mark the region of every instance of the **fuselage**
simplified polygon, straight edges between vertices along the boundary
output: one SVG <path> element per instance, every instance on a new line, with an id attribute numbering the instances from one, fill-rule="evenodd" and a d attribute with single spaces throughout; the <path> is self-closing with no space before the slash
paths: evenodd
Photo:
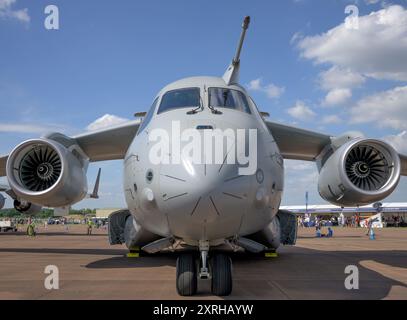
<path id="1" fill-rule="evenodd" d="M 147 230 L 163 237 L 172 236 L 191 243 L 201 240 L 217 241 L 240 235 L 248 235 L 264 229 L 271 221 L 277 212 L 280 204 L 283 188 L 283 161 L 278 148 L 258 111 L 256 106 L 243 87 L 236 85 L 227 86 L 222 78 L 202 77 L 184 79 L 173 83 L 161 90 L 144 120 L 126 155 L 124 162 L 124 188 L 127 205 L 138 224 Z M 252 139 L 249 135 L 249 129 L 256 131 L 255 148 L 251 148 Z M 223 141 L 223 148 L 216 150 L 216 138 L 227 132 L 218 142 Z M 210 136 L 214 144 L 208 146 L 206 137 Z M 163 147 L 157 152 L 160 142 Z M 247 158 L 247 163 L 238 160 Z M 233 162 L 232 152 L 236 156 Z M 251 153 L 251 157 L 243 158 Z M 197 143 L 199 137 L 201 142 Z"/>

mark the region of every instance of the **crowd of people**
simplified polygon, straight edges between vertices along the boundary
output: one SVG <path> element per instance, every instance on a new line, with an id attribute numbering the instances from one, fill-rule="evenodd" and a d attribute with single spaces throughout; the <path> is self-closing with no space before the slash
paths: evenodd
<path id="1" fill-rule="evenodd" d="M 66 232 L 70 231 L 69 230 L 69 226 L 73 224 L 81 224 L 86 226 L 86 234 L 91 235 L 94 228 L 98 229 L 100 228 L 107 229 L 107 219 L 85 218 L 78 223 L 74 223 L 67 219 L 62 217 L 57 219 L 53 218 L 47 219 L 38 219 L 31 217 L 24 218 L 6 218 L 1 220 L 8 221 L 12 221 L 15 226 L 16 226 L 16 230 L 23 230 L 29 237 L 34 237 L 38 234 L 39 226 L 43 226 L 44 229 L 47 230 L 49 225 L 62 225 Z"/>
<path id="2" fill-rule="evenodd" d="M 382 220 L 383 220 L 383 222 L 384 226 L 389 227 L 407 227 L 407 223 L 406 222 L 402 216 L 398 216 L 395 215 L 391 216 L 384 216 Z"/>
<path id="3" fill-rule="evenodd" d="M 339 217 L 340 223 L 338 224 L 344 227 L 354 227 L 352 228 L 358 227 L 360 226 L 361 218 L 359 214 L 353 214 L 352 216 L 348 217 L 343 216 L 343 215 Z"/>
<path id="4" fill-rule="evenodd" d="M 338 217 L 334 216 L 331 217 L 327 219 L 323 219 L 323 217 L 322 216 L 318 216 L 312 217 L 309 215 L 305 215 L 303 216 L 297 216 L 298 226 L 301 227 L 307 227 L 324 226 L 329 227 L 334 226 L 338 226 Z"/>
<path id="5" fill-rule="evenodd" d="M 377 214 L 369 218 L 365 217 L 361 217 L 361 215 L 357 213 L 350 216 L 346 216 L 342 213 L 338 216 L 318 216 L 320 215 L 313 216 L 308 214 L 297 216 L 297 222 L 299 227 L 308 228 L 315 227 L 315 237 L 333 237 L 333 231 L 332 226 L 349 227 L 349 228 L 366 227 L 367 229 L 367 235 L 374 239 L 375 235 L 372 229 L 378 226 L 383 227 L 407 227 L 407 224 L 403 216 L 397 215 L 383 215 Z M 327 233 L 322 232 L 322 227 L 327 227 Z"/>
<path id="6" fill-rule="evenodd" d="M 361 226 L 361 222 L 366 218 L 361 217 L 360 214 L 354 214 L 351 216 L 344 216 L 342 213 L 338 216 L 334 216 L 328 217 L 319 215 L 312 217 L 309 215 L 302 215 L 297 217 L 298 225 L 300 227 L 314 227 L 318 225 L 327 227 L 332 226 L 351 227 L 355 228 Z M 403 216 L 395 215 L 383 215 L 382 217 L 383 227 L 407 227 L 407 223 Z"/>

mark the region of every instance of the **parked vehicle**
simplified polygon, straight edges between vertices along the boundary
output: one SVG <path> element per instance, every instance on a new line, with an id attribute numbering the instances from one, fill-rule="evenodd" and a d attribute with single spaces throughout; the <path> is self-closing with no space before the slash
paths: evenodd
<path id="1" fill-rule="evenodd" d="M 0 232 L 6 232 L 10 231 L 17 232 L 17 228 L 14 222 L 12 221 L 0 221 Z"/>

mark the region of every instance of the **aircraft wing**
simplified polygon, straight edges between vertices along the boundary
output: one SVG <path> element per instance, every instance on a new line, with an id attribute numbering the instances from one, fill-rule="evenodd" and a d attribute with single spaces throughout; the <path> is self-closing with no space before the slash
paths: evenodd
<path id="1" fill-rule="evenodd" d="M 278 146 L 283 157 L 286 159 L 313 161 L 322 151 L 327 145 L 331 144 L 331 136 L 282 124 L 274 122 L 266 121 L 266 123 L 274 138 Z"/>
<path id="2" fill-rule="evenodd" d="M 123 159 L 139 127 L 141 120 L 137 120 L 131 121 L 115 126 L 95 131 L 89 132 L 76 136 L 72 137 L 72 140 L 76 142 L 89 158 L 90 163 L 99 161 Z M 0 157 L 0 176 L 6 176 L 6 164 L 8 156 Z M 53 134 L 45 136 L 52 139 Z"/>
<path id="3" fill-rule="evenodd" d="M 326 146 L 331 144 L 334 137 L 324 134 L 308 130 L 298 128 L 266 120 L 265 121 L 277 144 L 283 157 L 287 159 L 311 161 L 315 161 L 317 156 L 321 153 Z M 401 175 L 407 176 L 407 156 L 400 154 L 401 166 Z"/>
<path id="4" fill-rule="evenodd" d="M 73 138 L 87 155 L 90 161 L 92 162 L 123 159 L 138 130 L 141 121 L 139 118 L 138 120 L 130 121 L 120 125 L 100 130 L 82 134 L 74 137 Z"/>

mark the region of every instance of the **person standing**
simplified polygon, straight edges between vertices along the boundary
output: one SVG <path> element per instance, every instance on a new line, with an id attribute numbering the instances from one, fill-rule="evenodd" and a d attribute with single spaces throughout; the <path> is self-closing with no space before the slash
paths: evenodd
<path id="1" fill-rule="evenodd" d="M 35 232 L 35 225 L 33 221 L 31 221 L 31 217 L 29 223 L 29 224 L 27 228 L 27 235 L 31 237 L 35 237 L 36 233 Z"/>
<path id="2" fill-rule="evenodd" d="M 92 233 L 92 223 L 91 219 L 89 219 L 87 225 L 87 235 L 91 235 Z"/>
<path id="3" fill-rule="evenodd" d="M 368 236 L 370 234 L 372 227 L 373 222 L 371 218 L 369 218 L 367 222 L 367 226 L 368 230 L 366 234 Z"/>

